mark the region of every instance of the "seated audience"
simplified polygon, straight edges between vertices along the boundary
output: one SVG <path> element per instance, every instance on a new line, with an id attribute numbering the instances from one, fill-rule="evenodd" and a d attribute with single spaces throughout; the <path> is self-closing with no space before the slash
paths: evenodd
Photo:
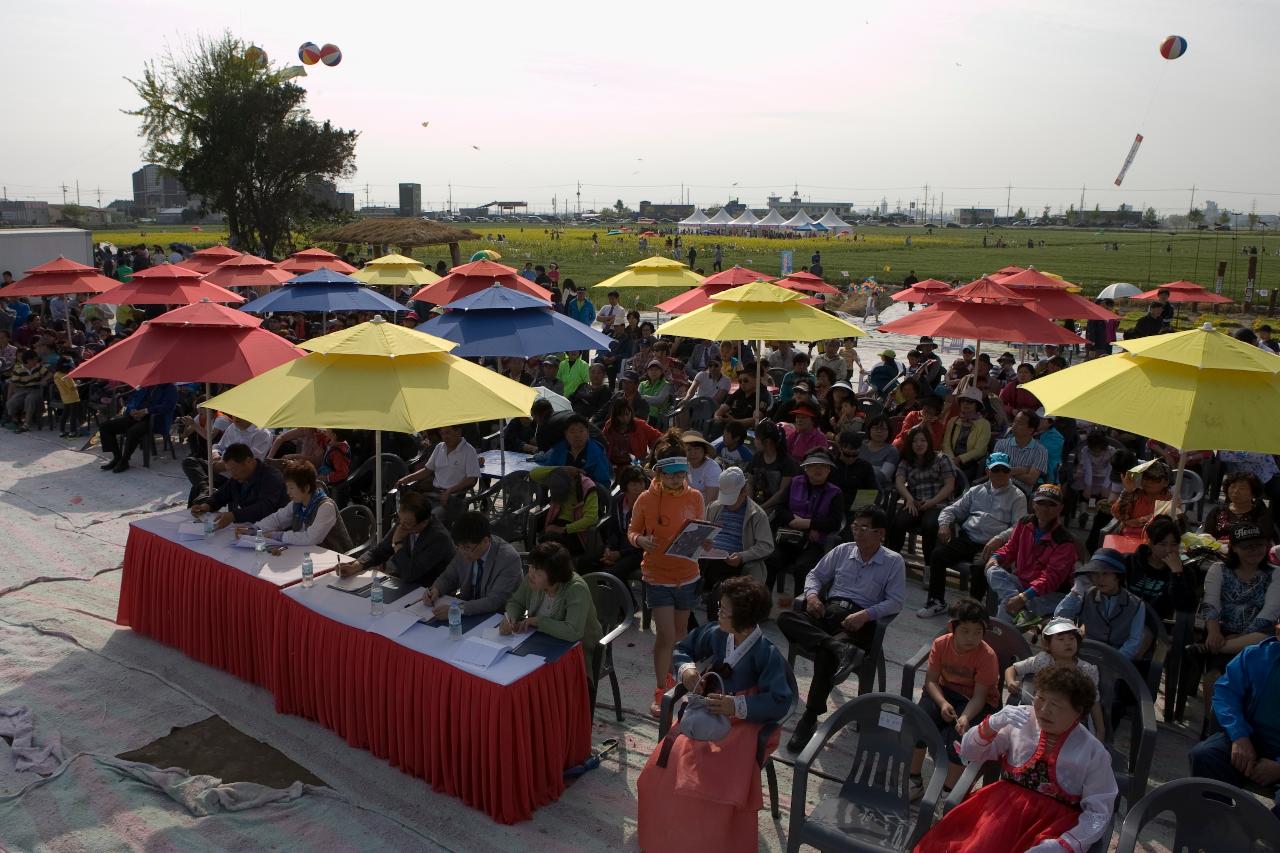
<path id="1" fill-rule="evenodd" d="M 573 413 L 564 422 L 563 437 L 547 450 L 541 451 L 533 455 L 532 460 L 542 466 L 562 467 L 567 465 L 578 469 L 598 485 L 608 488 L 612 481 L 612 468 L 607 457 L 604 443 L 593 440 L 588 419 Z"/>
<path id="2" fill-rule="evenodd" d="M 876 473 L 878 487 L 884 492 L 892 489 L 900 457 L 898 450 L 889 440 L 891 431 L 888 418 L 882 415 L 869 419 L 866 423 L 867 439 L 864 443 L 860 452 L 860 457 L 871 464 Z"/>
<path id="3" fill-rule="evenodd" d="M 281 473 L 273 467 L 257 460 L 247 445 L 235 444 L 227 448 L 224 457 L 229 478 L 204 501 L 194 504 L 190 509 L 193 515 L 198 518 L 206 513 L 222 511 L 214 524 L 219 529 L 233 523 L 257 523 L 288 503 L 288 496 Z"/>
<path id="4" fill-rule="evenodd" d="M 463 615 L 489 614 L 503 611 L 522 580 L 523 568 L 519 554 L 509 543 L 491 533 L 488 517 L 481 512 L 469 511 L 463 513 L 452 525 L 450 531 L 456 552 L 441 574 L 424 592 L 423 601 L 438 619 L 447 620 L 451 602 L 445 599 L 458 599 Z"/>
<path id="5" fill-rule="evenodd" d="M 588 680 L 594 683 L 600 652 L 599 641 L 602 631 L 595 609 L 591 590 L 586 581 L 573 570 L 572 558 L 564 547 L 554 542 L 545 542 L 533 547 L 528 556 L 528 568 L 523 579 L 506 605 L 504 617 L 499 627 L 502 635 L 536 630 L 561 640 L 582 643 Z"/>
<path id="6" fill-rule="evenodd" d="M 874 491 L 879 489 L 875 471 L 871 464 L 861 457 L 863 441 L 860 435 L 853 431 L 844 431 L 839 434 L 836 444 L 836 454 L 830 480 L 846 495 L 846 515 L 853 510 L 853 498 L 858 491 Z"/>
<path id="7" fill-rule="evenodd" d="M 722 429 L 727 428 L 727 422 L 737 422 L 745 428 L 752 428 L 769 410 L 774 402 L 768 389 L 757 383 L 754 362 L 744 365 L 738 376 L 738 387 L 729 393 L 715 413 L 715 420 L 722 423 Z M 759 392 L 759 398 L 757 403 L 757 388 Z"/>
<path id="8" fill-rule="evenodd" d="M 602 569 L 618 577 L 625 582 L 633 578 L 640 570 L 640 564 L 643 551 L 632 544 L 628 538 L 628 531 L 634 506 L 638 498 L 649 487 L 644 471 L 636 466 L 626 466 L 619 470 L 617 482 L 617 493 L 611 497 L 608 519 L 602 532 L 603 552 L 600 559 Z"/>
<path id="9" fill-rule="evenodd" d="M 1018 704 L 1023 694 L 1034 694 L 1034 677 L 1041 670 L 1054 665 L 1075 667 L 1084 674 L 1097 689 L 1099 685 L 1099 672 L 1097 666 L 1079 657 L 1079 650 L 1085 634 L 1073 620 L 1056 617 L 1047 622 L 1040 633 L 1039 643 L 1041 650 L 1031 657 L 1014 662 L 1004 672 L 1004 681 L 1010 704 Z M 1090 722 L 1096 735 L 1104 734 L 1104 719 L 1099 705 L 1096 702 L 1090 714 Z"/>
<path id="10" fill-rule="evenodd" d="M 402 488 L 418 482 L 425 482 L 426 489 L 436 503 L 444 510 L 446 517 L 453 518 L 462 513 L 462 503 L 466 494 L 478 481 L 480 473 L 479 457 L 473 446 L 464 438 L 461 426 L 445 426 L 440 429 L 441 441 L 435 445 L 423 468 L 402 477 L 396 484 Z"/>
<path id="11" fill-rule="evenodd" d="M 1146 620 L 1145 604 L 1142 598 L 1131 592 L 1123 585 L 1127 567 L 1125 556 L 1111 547 L 1098 550 L 1077 572 L 1078 584 L 1056 607 L 1055 616 L 1072 619 L 1082 627 L 1086 636 L 1112 647 L 1131 661 L 1137 661 L 1146 650 L 1144 631 Z"/>
<path id="12" fill-rule="evenodd" d="M 1062 503 L 1061 488 L 1047 483 L 1036 490 L 1032 502 L 1032 513 L 1017 523 L 1008 541 L 993 554 L 985 569 L 986 581 L 998 600 L 997 617 L 1012 624 L 1024 610 L 1031 616 L 1049 616 L 1062 598 L 1060 589 L 1069 579 L 1071 571 L 1077 560 L 1078 550 L 1076 541 L 1061 521 Z"/>
<path id="13" fill-rule="evenodd" d="M 1000 781 L 984 786 L 943 817 L 915 846 L 915 853 L 984 853 L 994 850 L 1034 853 L 1084 853 L 1109 830 L 1118 788 L 1107 748 L 1082 723 L 1097 700 L 1097 689 L 1077 668 L 1057 664 L 1041 670 L 1035 677 L 1036 696 L 1033 706 L 1007 706 L 964 733 L 959 753 L 966 762 L 1000 761 L 1004 769 Z"/>
<path id="14" fill-rule="evenodd" d="M 709 620 L 715 620 L 719 604 L 721 581 L 746 573 L 758 580 L 766 576 L 765 560 L 773 553 L 775 545 L 767 514 L 750 497 L 745 475 L 738 467 L 731 467 L 722 471 L 719 478 L 717 499 L 706 507 L 706 520 L 721 527 L 711 543 L 711 547 L 726 554 L 722 557 L 701 557 L 699 563 L 703 584 L 702 594 Z"/>
<path id="15" fill-rule="evenodd" d="M 789 575 L 793 578 L 793 593 L 798 595 L 805 577 L 827 551 L 828 537 L 839 532 L 844 523 L 844 495 L 829 479 L 833 464 L 830 456 L 825 450 L 814 450 L 803 462 L 802 475 L 792 479 L 786 502 L 780 505 L 777 520 L 776 548 L 767 561 L 766 588 L 784 593 L 784 578 Z"/>
<path id="16" fill-rule="evenodd" d="M 536 468 L 530 475 L 533 480 L 546 486 L 548 494 L 549 504 L 544 515 L 543 527 L 538 536 L 539 541 L 558 542 L 574 556 L 595 559 L 601 550 L 599 533 L 596 528 L 600 515 L 600 494 L 594 482 L 579 470 L 568 466 Z"/>
<path id="17" fill-rule="evenodd" d="M 943 455 L 936 452 L 930 434 L 924 425 L 912 430 L 895 475 L 895 488 L 904 503 L 891 520 L 886 545 L 890 550 L 901 551 L 908 533 L 914 530 L 920 533 L 923 556 L 927 563 L 932 554 L 937 536 L 938 518 L 943 504 L 947 503 L 955 491 L 956 475 L 950 461 Z"/>
<path id="18" fill-rule="evenodd" d="M 677 677 L 689 692 L 705 695 L 709 711 L 730 718 L 729 735 L 714 743 L 678 737 L 676 728 L 652 752 L 638 780 L 638 827 L 640 848 L 653 851 L 702 850 L 756 850 L 758 846 L 758 813 L 763 804 L 759 768 L 777 746 L 779 725 L 795 700 L 783 655 L 760 631 L 770 612 L 770 595 L 755 578 L 737 577 L 723 582 L 717 617 L 680 641 L 672 657 Z M 691 790 L 687 781 L 696 767 L 696 784 Z"/>
<path id="19" fill-rule="evenodd" d="M 7 396 L 5 411 L 9 419 L 17 423 L 16 433 L 27 432 L 35 422 L 43 401 L 44 388 L 48 383 L 51 375 L 48 367 L 32 349 L 23 349 L 4 379 Z M 118 459 L 113 459 L 112 464 L 103 466 L 104 470 L 113 469 L 118 465 Z M 103 428 L 121 418 L 101 424 Z M 133 426 L 132 418 L 125 426 Z M 119 455 L 117 450 L 112 456 Z"/>
<path id="20" fill-rule="evenodd" d="M 722 464 L 730 466 L 746 467 L 754 456 L 753 450 L 746 445 L 747 429 L 741 422 L 731 420 L 724 423 L 722 435 L 711 443 L 716 451 L 716 455 Z"/>
<path id="21" fill-rule="evenodd" d="M 771 420 L 762 420 L 757 427 L 755 439 L 756 451 L 745 469 L 751 484 L 753 498 L 767 513 L 776 514 L 778 507 L 786 501 L 792 480 L 800 474 L 800 465 L 787 453 L 781 428 Z"/>
<path id="22" fill-rule="evenodd" d="M 1118 500 L 1112 505 L 1111 512 L 1124 532 L 1138 533 L 1162 510 L 1161 514 L 1178 514 L 1181 510 L 1175 505 L 1170 488 L 1170 476 L 1167 466 L 1161 461 L 1155 461 L 1141 473 L 1140 479 L 1126 470 L 1122 478 L 1123 490 Z"/>
<path id="23" fill-rule="evenodd" d="M 919 408 L 906 414 L 898 433 L 893 442 L 900 454 L 905 454 L 910 434 L 917 427 L 923 428 L 927 433 L 933 448 L 941 450 L 945 424 L 941 418 L 942 402 L 937 396 L 927 395 L 921 401 Z"/>
<path id="24" fill-rule="evenodd" d="M 223 429 L 213 448 L 213 484 L 220 484 L 226 477 L 226 466 L 223 459 L 226 449 L 235 443 L 248 446 L 257 460 L 264 461 L 272 455 L 284 436 L 273 446 L 272 430 L 260 428 L 240 417 L 232 417 Z M 189 456 L 182 461 L 182 469 L 192 486 L 189 495 L 188 506 L 194 503 L 210 486 L 207 458 L 202 454 Z M 299 436 L 312 430 L 290 430 L 283 435 L 292 433 Z M 185 420 L 189 427 L 195 428 L 195 421 L 189 418 Z M 295 454 L 295 458 L 308 458 L 304 455 Z"/>
<path id="25" fill-rule="evenodd" d="M 1013 417 L 1010 429 L 1010 435 L 997 441 L 993 451 L 1005 453 L 1010 459 L 1012 476 L 1016 485 L 1029 496 L 1043 479 L 1048 469 L 1048 454 L 1046 448 L 1034 437 L 1040 426 L 1040 417 L 1033 410 L 1021 410 Z"/>
<path id="26" fill-rule="evenodd" d="M 791 369 L 784 374 L 779 387 L 779 400 L 784 403 L 791 401 L 796 383 L 802 381 L 807 383 L 807 386 L 811 391 L 816 384 L 816 378 L 810 370 L 810 358 L 808 354 L 803 352 L 794 352 L 791 361 Z"/>
<path id="27" fill-rule="evenodd" d="M 314 466 L 308 461 L 293 461 L 286 463 L 283 475 L 284 485 L 290 503 L 259 521 L 256 528 L 268 538 L 290 545 L 318 545 L 328 550 L 344 553 L 352 549 L 353 544 L 334 500 L 328 496 L 319 482 Z"/>
<path id="28" fill-rule="evenodd" d="M 933 722 L 942 736 L 949 760 L 944 791 L 948 791 L 959 781 L 963 768 L 957 749 L 960 737 L 999 706 L 1000 675 L 997 655 L 984 640 L 989 618 L 982 603 L 964 596 L 950 607 L 949 631 L 933 640 L 929 654 L 926 679 L 919 704 Z M 922 769 L 927 753 L 921 742 L 915 750 L 909 781 L 910 796 L 913 801 L 923 797 Z"/>
<path id="29" fill-rule="evenodd" d="M 358 557 L 356 561 L 338 564 L 339 575 L 347 576 L 374 569 L 395 577 L 404 583 L 428 586 L 434 583 L 455 555 L 455 548 L 447 530 L 434 515 L 430 498 L 423 493 L 407 492 L 401 494 L 395 527 L 377 543 Z"/>
<path id="30" fill-rule="evenodd" d="M 947 421 L 943 431 L 941 450 L 971 481 L 978 478 L 982 470 L 982 460 L 986 457 L 991 438 L 991 424 L 982 416 L 982 394 L 975 387 L 960 391 L 959 412 Z"/>
<path id="31" fill-rule="evenodd" d="M 828 450 L 829 444 L 826 434 L 817 428 L 817 412 L 809 405 L 798 404 L 789 411 L 794 424 L 782 424 L 786 439 L 788 453 L 797 463 L 801 462 L 814 450 Z"/>
<path id="32" fill-rule="evenodd" d="M 683 433 L 682 440 L 685 446 L 689 468 L 688 475 L 689 485 L 701 493 L 703 497 L 704 505 L 708 505 L 716 499 L 721 471 L 720 466 L 715 459 L 715 448 L 699 433 L 694 430 Z"/>
<path id="33" fill-rule="evenodd" d="M 1223 503 L 1212 508 L 1206 514 L 1200 530 L 1219 539 L 1229 538 L 1230 529 L 1236 524 L 1249 523 L 1259 525 L 1269 543 L 1276 543 L 1276 536 L 1270 513 L 1264 503 L 1264 488 L 1257 476 L 1247 470 L 1239 470 L 1226 474 L 1222 484 L 1226 499 Z"/>
<path id="34" fill-rule="evenodd" d="M 796 644 L 814 657 L 813 677 L 807 696 L 805 710 L 788 744 L 788 750 L 799 753 L 812 737 L 819 715 L 826 711 L 828 697 L 834 685 L 857 668 L 871 648 L 878 620 L 900 612 L 905 596 L 905 563 L 900 555 L 883 547 L 886 523 L 884 511 L 871 505 L 856 510 L 851 528 L 855 541 L 836 546 L 821 559 L 806 578 L 804 611 L 785 611 L 778 616 L 778 627 L 791 643 Z"/>
<path id="35" fill-rule="evenodd" d="M 149 440 L 157 427 L 166 428 L 170 422 L 177 403 L 177 388 L 173 383 L 143 387 L 134 391 L 127 400 L 123 414 L 102 423 L 99 428 L 103 451 L 111 454 L 111 459 L 99 467 L 119 473 L 129 469 L 129 458 L 143 440 Z M 124 436 L 123 449 L 120 444 L 120 436 Z M 10 386 L 15 381 L 11 377 Z"/>
<path id="36" fill-rule="evenodd" d="M 1155 610 L 1160 619 L 1172 620 L 1176 612 L 1193 612 L 1196 608 L 1196 586 L 1191 568 L 1185 568 L 1179 555 L 1180 535 L 1178 524 L 1171 518 L 1161 516 L 1152 520 L 1144 529 L 1145 541 L 1127 559 L 1126 586 Z"/>
<path id="37" fill-rule="evenodd" d="M 603 431 L 608 460 L 615 470 L 633 464 L 633 460 L 641 460 L 646 458 L 661 434 L 660 432 L 643 420 L 635 417 L 631 404 L 624 399 L 617 399 L 611 405 L 610 415 L 604 423 Z"/>

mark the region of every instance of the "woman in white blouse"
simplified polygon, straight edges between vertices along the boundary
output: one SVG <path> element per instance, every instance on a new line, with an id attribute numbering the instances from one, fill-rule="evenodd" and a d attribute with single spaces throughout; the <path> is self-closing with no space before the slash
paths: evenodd
<path id="1" fill-rule="evenodd" d="M 353 548 L 349 534 L 338 513 L 337 505 L 319 485 L 315 467 L 310 461 L 295 461 L 286 464 L 283 477 L 290 503 L 258 522 L 257 528 L 270 539 L 292 545 L 318 545 L 330 550 L 345 553 Z"/>
<path id="2" fill-rule="evenodd" d="M 690 486 L 703 494 L 704 506 L 708 506 L 715 501 L 718 494 L 721 468 L 715 459 L 715 449 L 698 431 L 688 431 L 683 434 L 682 441 L 686 448 L 689 467 L 688 477 Z"/>
<path id="3" fill-rule="evenodd" d="M 915 848 L 916 853 L 944 850 L 953 853 L 1083 853 L 1108 831 L 1118 790 L 1107 749 L 1081 723 L 1098 697 L 1094 685 L 1079 668 L 1057 663 L 1036 673 L 1034 706 L 1007 706 L 964 734 L 960 752 L 966 762 L 998 760 L 1003 768 L 1000 781 L 983 787 L 950 812 L 924 836 Z"/>

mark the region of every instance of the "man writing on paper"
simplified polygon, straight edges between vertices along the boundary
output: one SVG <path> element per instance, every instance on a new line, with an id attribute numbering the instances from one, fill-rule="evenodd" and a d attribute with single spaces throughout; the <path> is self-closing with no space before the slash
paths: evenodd
<path id="1" fill-rule="evenodd" d="M 443 572 L 424 593 L 423 602 L 432 609 L 437 619 L 446 619 L 453 597 L 460 601 L 463 615 L 489 614 L 503 610 L 522 579 L 522 566 L 519 554 L 508 542 L 491 534 L 489 519 L 482 513 L 468 510 L 453 524 L 451 532 L 456 551 Z"/>
<path id="2" fill-rule="evenodd" d="M 371 569 L 378 569 L 408 584 L 433 584 L 454 556 L 455 550 L 448 532 L 440 522 L 433 517 L 431 500 L 421 493 L 407 492 L 401 495 L 396 525 L 378 544 L 367 550 L 355 561 L 340 563 L 337 568 L 340 575 L 345 577 Z"/>
<path id="3" fill-rule="evenodd" d="M 190 510 L 197 519 L 206 513 L 227 509 L 219 513 L 215 526 L 220 529 L 234 522 L 251 523 L 261 520 L 287 504 L 289 500 L 281 473 L 273 467 L 258 461 L 248 445 L 237 443 L 226 448 L 223 457 L 228 478 L 206 501 L 192 505 Z"/>

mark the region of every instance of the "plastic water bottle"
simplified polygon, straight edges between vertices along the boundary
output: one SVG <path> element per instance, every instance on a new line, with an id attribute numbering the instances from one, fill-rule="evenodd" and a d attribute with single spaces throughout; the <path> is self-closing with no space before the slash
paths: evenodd
<path id="1" fill-rule="evenodd" d="M 266 538 L 260 530 L 255 533 L 254 544 L 254 550 L 259 553 L 264 553 L 266 550 Z"/>
<path id="2" fill-rule="evenodd" d="M 206 515 L 203 522 L 203 534 L 206 541 L 212 540 L 215 532 L 215 527 L 214 522 L 211 516 Z"/>
<path id="3" fill-rule="evenodd" d="M 375 617 L 379 617 L 383 615 L 384 609 L 384 597 L 381 579 L 375 575 L 370 592 L 371 614 Z"/>
<path id="4" fill-rule="evenodd" d="M 450 636 L 451 640 L 461 640 L 463 635 L 462 626 L 462 609 L 460 603 L 456 601 L 450 605 L 448 613 L 448 619 Z"/>
<path id="5" fill-rule="evenodd" d="M 309 553 L 303 557 L 301 569 L 302 573 L 302 585 L 305 589 L 313 586 L 314 570 L 313 562 Z"/>

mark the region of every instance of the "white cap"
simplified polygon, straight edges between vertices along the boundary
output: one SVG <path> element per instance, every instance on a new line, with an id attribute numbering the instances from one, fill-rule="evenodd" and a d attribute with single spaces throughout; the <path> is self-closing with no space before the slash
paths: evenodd
<path id="1" fill-rule="evenodd" d="M 719 478 L 719 486 L 718 499 L 722 505 L 730 505 L 736 503 L 746 484 L 746 477 L 739 467 L 731 467 L 722 471 Z"/>

